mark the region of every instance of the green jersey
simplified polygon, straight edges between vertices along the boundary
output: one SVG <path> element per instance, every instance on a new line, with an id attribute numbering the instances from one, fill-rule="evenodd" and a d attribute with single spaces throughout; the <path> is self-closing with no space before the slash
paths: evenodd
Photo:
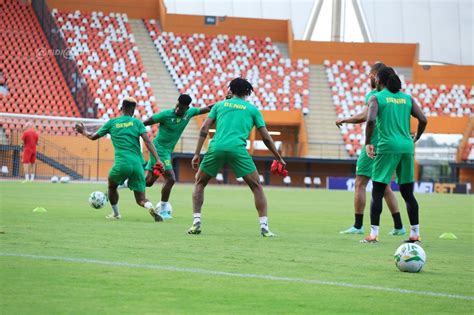
<path id="1" fill-rule="evenodd" d="M 209 149 L 220 151 L 236 151 L 246 147 L 246 141 L 253 127 L 260 128 L 265 126 L 262 114 L 254 105 L 242 99 L 236 98 L 222 101 L 214 105 L 208 117 L 212 119 L 216 120 L 216 132 L 210 144 Z"/>
<path id="2" fill-rule="evenodd" d="M 141 134 L 146 133 L 145 127 L 139 119 L 129 116 L 123 116 L 111 119 L 104 124 L 97 132 L 101 137 L 110 134 L 114 148 L 115 159 L 115 163 L 123 163 L 138 162 L 142 164 L 144 163 L 143 155 L 142 155 L 139 138 L 140 138 Z"/>
<path id="3" fill-rule="evenodd" d="M 395 154 L 414 153 L 414 143 L 412 138 L 410 135 L 410 119 L 412 107 L 411 97 L 403 92 L 391 93 L 389 90 L 385 89 L 375 95 L 378 102 L 378 112 L 376 122 L 376 127 L 379 133 L 379 139 L 377 147 L 377 153 L 384 154 Z"/>
<path id="4" fill-rule="evenodd" d="M 371 143 L 376 146 L 378 142 L 379 138 L 378 132 L 377 128 L 375 128 L 372 135 Z M 371 96 L 375 95 L 378 91 L 376 90 L 372 90 L 366 95 L 365 102 L 366 105 L 369 106 L 369 101 L 371 97 Z"/>
<path id="5" fill-rule="evenodd" d="M 182 117 L 177 116 L 175 113 L 175 109 L 164 110 L 159 113 L 152 116 L 153 122 L 160 124 L 158 133 L 154 140 L 155 145 L 165 149 L 173 150 L 176 144 L 179 140 L 184 130 L 192 117 L 200 114 L 200 109 L 191 107 L 186 111 Z"/>

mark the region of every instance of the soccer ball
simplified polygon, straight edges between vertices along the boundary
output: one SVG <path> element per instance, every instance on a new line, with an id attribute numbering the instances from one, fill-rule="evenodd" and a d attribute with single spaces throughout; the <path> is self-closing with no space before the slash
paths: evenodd
<path id="1" fill-rule="evenodd" d="M 405 272 L 416 273 L 421 271 L 426 262 L 426 255 L 422 247 L 419 245 L 411 243 L 405 243 L 400 246 L 396 251 L 394 256 L 395 264 L 399 270 Z"/>
<path id="2" fill-rule="evenodd" d="M 59 180 L 60 179 L 56 176 L 52 176 L 51 178 L 51 182 L 53 183 L 57 183 Z"/>
<path id="3" fill-rule="evenodd" d="M 89 197 L 89 203 L 92 208 L 96 209 L 100 209 L 104 207 L 108 200 L 106 195 L 103 192 L 97 191 L 92 193 L 91 194 Z"/>
<path id="4" fill-rule="evenodd" d="M 64 176 L 60 178 L 60 182 L 63 183 L 69 183 L 70 181 L 70 177 L 68 176 Z"/>

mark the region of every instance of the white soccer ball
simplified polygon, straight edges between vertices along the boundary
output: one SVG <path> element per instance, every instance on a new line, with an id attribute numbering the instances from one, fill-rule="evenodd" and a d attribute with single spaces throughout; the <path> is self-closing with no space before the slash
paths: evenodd
<path id="1" fill-rule="evenodd" d="M 396 267 L 401 271 L 405 272 L 416 273 L 421 271 L 426 262 L 426 255 L 422 247 L 419 245 L 411 243 L 405 243 L 400 246 L 396 251 L 394 256 Z"/>
<path id="2" fill-rule="evenodd" d="M 52 176 L 51 178 L 51 182 L 53 183 L 57 183 L 59 180 L 60 179 L 56 176 Z"/>
<path id="3" fill-rule="evenodd" d="M 60 178 L 60 182 L 63 183 L 69 183 L 70 181 L 70 177 L 68 176 L 63 176 Z"/>
<path id="4" fill-rule="evenodd" d="M 96 209 L 100 209 L 104 207 L 108 200 L 107 196 L 102 192 L 98 191 L 91 193 L 91 195 L 89 197 L 89 203 L 92 208 Z"/>

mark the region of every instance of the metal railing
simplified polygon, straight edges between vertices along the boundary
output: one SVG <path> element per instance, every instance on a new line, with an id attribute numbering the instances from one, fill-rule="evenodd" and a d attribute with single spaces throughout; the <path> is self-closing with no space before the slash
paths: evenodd
<path id="1" fill-rule="evenodd" d="M 50 11 L 45 0 L 36 0 L 31 2 L 35 13 L 39 21 L 45 35 L 51 47 L 52 51 L 43 51 L 48 55 L 54 55 L 61 71 L 64 77 L 82 117 L 93 118 L 97 117 L 97 106 L 87 84 L 71 53 L 62 33 Z"/>

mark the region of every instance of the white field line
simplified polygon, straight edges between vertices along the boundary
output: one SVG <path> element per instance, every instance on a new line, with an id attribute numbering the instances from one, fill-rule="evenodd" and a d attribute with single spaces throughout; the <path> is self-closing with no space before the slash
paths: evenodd
<path id="1" fill-rule="evenodd" d="M 227 272 L 210 270 L 195 268 L 187 268 L 179 267 L 144 264 L 129 263 L 125 262 L 107 261 L 92 259 L 55 256 L 47 256 L 16 253 L 12 253 L 0 252 L 0 257 L 14 257 L 37 260 L 52 260 L 77 263 L 81 263 L 112 266 L 117 267 L 137 268 L 142 269 L 160 270 L 176 272 L 182 272 L 206 275 L 266 280 L 271 281 L 278 281 L 294 283 L 300 283 L 327 286 L 331 286 L 389 292 L 394 293 L 415 295 L 422 296 L 439 297 L 451 299 L 468 300 L 474 300 L 474 296 L 461 295 L 439 292 L 423 291 L 394 288 L 370 285 L 357 284 L 342 282 L 327 281 L 311 279 L 296 278 L 254 274 Z"/>

